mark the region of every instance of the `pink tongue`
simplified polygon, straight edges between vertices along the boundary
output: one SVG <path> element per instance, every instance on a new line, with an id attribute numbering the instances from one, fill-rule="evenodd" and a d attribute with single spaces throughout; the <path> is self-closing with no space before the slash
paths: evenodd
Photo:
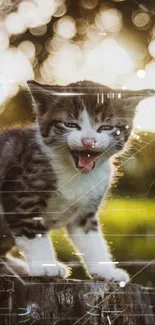
<path id="1" fill-rule="evenodd" d="M 80 168 L 84 168 L 88 170 L 88 171 L 93 169 L 95 158 L 96 157 L 88 157 L 84 156 L 86 157 L 79 156 L 78 167 Z"/>

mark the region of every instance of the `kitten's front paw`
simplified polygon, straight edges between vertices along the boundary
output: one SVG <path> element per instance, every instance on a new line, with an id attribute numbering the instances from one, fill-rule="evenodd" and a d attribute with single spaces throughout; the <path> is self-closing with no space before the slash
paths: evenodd
<path id="1" fill-rule="evenodd" d="M 55 264 L 39 264 L 35 263 L 35 264 L 29 266 L 30 270 L 30 274 L 33 276 L 45 276 L 57 278 L 65 278 L 70 275 L 71 271 L 67 266 L 60 262 L 55 262 Z"/>
<path id="2" fill-rule="evenodd" d="M 105 268 L 101 270 L 102 269 L 98 268 L 99 269 L 90 274 L 95 279 L 109 281 L 116 282 L 120 282 L 122 281 L 126 283 L 129 282 L 130 279 L 128 274 L 125 270 L 117 268 L 112 268 L 108 269 Z"/>

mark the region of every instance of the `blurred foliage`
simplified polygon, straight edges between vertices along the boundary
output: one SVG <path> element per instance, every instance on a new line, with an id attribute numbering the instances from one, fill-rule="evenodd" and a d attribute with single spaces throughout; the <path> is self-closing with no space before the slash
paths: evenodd
<path id="1" fill-rule="evenodd" d="M 118 182 L 117 180 L 116 185 L 113 189 L 113 194 L 117 196 L 124 196 L 129 195 L 135 198 L 139 198 L 143 199 L 148 197 L 153 198 L 155 193 L 155 163 L 154 165 L 155 159 L 155 133 L 151 132 L 136 132 L 136 136 L 132 138 L 128 147 L 127 148 L 125 153 L 118 158 L 118 166 L 121 166 L 117 169 L 121 171 L 121 177 L 118 177 Z"/>
<path id="2" fill-rule="evenodd" d="M 102 227 L 104 231 L 105 237 L 110 245 L 112 253 L 116 261 L 120 262 L 119 267 L 125 268 L 130 274 L 133 282 L 151 286 L 155 286 L 154 270 L 155 256 L 154 252 L 155 250 L 155 201 L 149 200 L 109 199 L 100 210 L 100 219 Z M 73 270 L 71 277 L 78 278 L 88 278 L 85 270 L 79 263 L 79 259 L 75 254 L 75 250 L 67 238 L 64 230 L 57 230 L 52 232 L 52 236 L 54 245 L 58 254 L 58 258 L 72 266 Z"/>
<path id="3" fill-rule="evenodd" d="M 32 109 L 31 100 L 31 98 L 27 91 L 24 90 L 26 89 L 20 89 L 20 90 L 14 98 L 8 98 L 7 102 L 4 104 L 0 106 L 0 129 L 2 130 L 6 128 L 19 125 L 23 125 L 22 126 L 33 121 L 34 119 L 34 113 Z"/>

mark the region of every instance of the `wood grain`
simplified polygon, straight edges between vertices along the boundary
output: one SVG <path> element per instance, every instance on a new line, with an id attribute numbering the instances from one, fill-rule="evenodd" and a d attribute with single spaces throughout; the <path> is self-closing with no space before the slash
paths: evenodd
<path id="1" fill-rule="evenodd" d="M 122 288 L 118 284 L 93 281 L 63 280 L 58 279 L 40 278 L 25 277 L 19 278 L 11 276 L 0 277 L 0 325 L 15 325 L 19 324 L 48 325 L 113 325 L 155 325 L 154 307 L 155 303 L 155 290 L 144 288 L 134 284 L 129 284 Z"/>

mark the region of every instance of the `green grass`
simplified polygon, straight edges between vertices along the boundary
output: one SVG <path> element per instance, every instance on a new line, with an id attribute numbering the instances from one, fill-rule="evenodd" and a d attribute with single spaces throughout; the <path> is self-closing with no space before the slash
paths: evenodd
<path id="1" fill-rule="evenodd" d="M 145 266 L 143 265 L 136 265 L 137 261 L 149 261 L 155 259 L 155 202 L 150 200 L 116 199 L 110 199 L 100 207 L 100 222 L 106 238 L 111 248 L 112 253 L 117 261 L 122 262 L 132 261 L 136 264 L 124 267 L 133 275 Z M 65 262 L 74 261 L 79 261 L 72 246 L 67 238 L 64 230 L 57 230 L 52 233 L 52 236 L 57 253 L 59 258 Z M 147 267 L 134 278 L 134 281 L 146 285 L 149 280 L 155 287 L 154 270 L 154 266 L 153 264 Z M 85 278 L 85 273 L 83 267 L 78 267 L 73 270 L 73 276 L 76 277 Z"/>

